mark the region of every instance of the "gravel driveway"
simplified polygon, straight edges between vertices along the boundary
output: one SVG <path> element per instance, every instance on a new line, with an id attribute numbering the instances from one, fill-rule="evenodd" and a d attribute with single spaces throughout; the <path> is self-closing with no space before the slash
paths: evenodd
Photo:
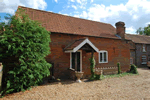
<path id="1" fill-rule="evenodd" d="M 67 82 L 48 84 L 43 86 L 39 86 L 34 88 L 29 91 L 22 92 L 11 94 L 1 99 L 4 100 L 150 100 L 150 70 L 145 68 L 146 69 L 138 68 L 139 74 L 140 75 L 128 76 L 105 79 L 101 81 L 100 80 L 96 81 L 86 82 L 78 83 L 76 83 L 69 81 L 70 82 L 66 81 Z"/>

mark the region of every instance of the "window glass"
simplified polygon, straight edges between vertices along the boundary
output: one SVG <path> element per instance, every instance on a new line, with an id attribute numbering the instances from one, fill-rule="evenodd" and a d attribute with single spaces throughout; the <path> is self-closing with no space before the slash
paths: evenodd
<path id="1" fill-rule="evenodd" d="M 100 53 L 100 62 L 102 62 L 102 53 Z"/>
<path id="2" fill-rule="evenodd" d="M 72 68 L 75 69 L 75 53 L 72 53 Z"/>
<path id="3" fill-rule="evenodd" d="M 147 59 L 145 55 L 143 55 L 142 58 L 142 64 L 147 64 Z"/>
<path id="4" fill-rule="evenodd" d="M 106 52 L 104 52 L 104 61 L 105 63 L 107 58 L 106 57 Z"/>
<path id="5" fill-rule="evenodd" d="M 99 63 L 107 63 L 108 61 L 107 55 L 108 57 L 107 51 L 100 51 L 99 54 Z"/>
<path id="6" fill-rule="evenodd" d="M 144 43 L 143 46 L 143 52 L 146 52 Z"/>
<path id="7" fill-rule="evenodd" d="M 133 58 L 130 58 L 130 64 L 133 64 Z"/>

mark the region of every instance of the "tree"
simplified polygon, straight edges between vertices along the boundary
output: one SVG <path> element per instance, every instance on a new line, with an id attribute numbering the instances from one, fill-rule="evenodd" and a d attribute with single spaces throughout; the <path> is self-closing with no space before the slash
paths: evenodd
<path id="1" fill-rule="evenodd" d="M 150 23 L 148 26 L 143 28 L 142 30 L 141 26 L 136 32 L 137 34 L 144 35 L 150 35 Z"/>
<path id="2" fill-rule="evenodd" d="M 49 45 L 50 41 L 50 32 L 48 32 L 45 28 L 41 26 L 41 24 L 36 21 L 31 20 L 24 12 L 23 10 L 19 9 L 15 16 L 10 17 L 11 19 L 10 23 L 8 25 L 2 24 L 0 24 L 0 60 L 3 64 L 3 72 L 2 83 L 1 94 L 4 95 L 14 92 L 23 91 L 26 89 L 28 89 L 32 86 L 39 85 L 42 81 L 43 78 L 49 76 L 50 74 L 49 68 L 51 67 L 51 64 L 47 63 L 45 59 L 46 55 L 50 54 L 50 49 Z"/>

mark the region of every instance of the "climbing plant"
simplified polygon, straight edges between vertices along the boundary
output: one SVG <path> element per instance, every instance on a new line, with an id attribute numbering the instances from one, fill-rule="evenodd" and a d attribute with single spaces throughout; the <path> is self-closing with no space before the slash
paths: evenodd
<path id="1" fill-rule="evenodd" d="M 94 69 L 95 67 L 95 61 L 94 57 L 88 59 L 90 60 L 90 64 L 91 76 L 90 78 L 92 81 L 95 77 L 95 73 L 94 75 L 95 71 Z"/>

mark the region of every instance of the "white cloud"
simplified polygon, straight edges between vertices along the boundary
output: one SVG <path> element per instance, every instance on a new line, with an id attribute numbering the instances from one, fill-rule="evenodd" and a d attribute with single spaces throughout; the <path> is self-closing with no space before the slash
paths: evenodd
<path id="1" fill-rule="evenodd" d="M 17 10 L 18 5 L 29 7 L 36 9 L 42 9 L 42 10 L 46 8 L 47 6 L 47 2 L 46 4 L 45 0 L 3 0 L 3 2 L 0 2 L 0 13 L 5 13 L 14 14 L 15 12 L 15 10 Z"/>
<path id="2" fill-rule="evenodd" d="M 76 0 L 78 1 L 76 2 L 81 4 L 81 0 Z"/>
<path id="3" fill-rule="evenodd" d="M 128 2 L 124 4 L 112 5 L 106 6 L 103 4 L 93 4 L 89 7 L 87 9 L 87 5 L 86 8 L 86 9 L 78 14 L 78 16 L 83 18 L 92 20 L 104 22 L 112 24 L 115 28 L 115 23 L 119 21 L 121 21 L 125 22 L 125 24 L 127 32 L 135 33 L 138 28 L 141 27 L 145 27 L 145 25 L 150 19 L 150 1 L 146 0 L 128 0 Z M 85 6 L 87 2 L 87 0 L 77 0 L 77 2 L 81 4 L 82 8 L 83 7 Z M 77 16 L 76 13 L 75 15 Z"/>
<path id="4" fill-rule="evenodd" d="M 71 2 L 75 2 L 75 0 L 70 0 Z"/>
<path id="5" fill-rule="evenodd" d="M 75 15 L 73 16 L 79 18 L 81 16 L 79 15 Z"/>
<path id="6" fill-rule="evenodd" d="M 93 1 L 95 0 L 91 0 L 91 4 Z"/>
<path id="7" fill-rule="evenodd" d="M 79 17 L 84 18 L 86 19 L 88 16 L 86 11 L 83 11 L 79 16 L 78 14 Z"/>
<path id="8" fill-rule="evenodd" d="M 59 1 L 55 0 L 56 3 Z"/>
<path id="9" fill-rule="evenodd" d="M 133 19 L 136 20 L 138 19 L 138 16 L 137 15 L 133 15 Z"/>
<path id="10" fill-rule="evenodd" d="M 146 26 L 150 24 L 150 22 L 146 22 L 148 23 L 145 23 L 145 27 Z"/>
<path id="11" fill-rule="evenodd" d="M 135 30 L 132 26 L 127 28 L 126 29 L 126 33 L 135 34 L 136 28 Z"/>
<path id="12" fill-rule="evenodd" d="M 77 7 L 74 5 L 71 6 L 76 10 L 77 10 Z"/>

